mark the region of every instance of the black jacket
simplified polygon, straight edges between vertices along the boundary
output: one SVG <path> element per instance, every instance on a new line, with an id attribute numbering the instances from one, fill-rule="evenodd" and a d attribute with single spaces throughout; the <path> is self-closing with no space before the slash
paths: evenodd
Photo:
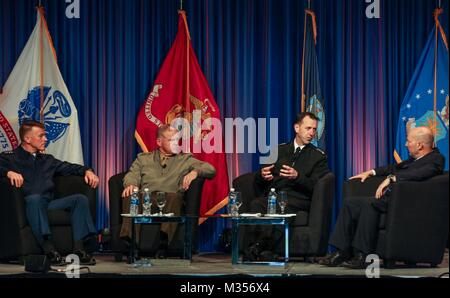
<path id="1" fill-rule="evenodd" d="M 53 177 L 58 175 L 63 176 L 73 175 L 84 176 L 87 170 L 91 170 L 90 168 L 79 165 L 61 161 L 48 154 L 37 153 L 35 157 L 20 146 L 17 147 L 17 148 L 11 151 L 4 152 L 0 154 L 0 178 L 6 177 L 8 171 L 13 171 L 22 175 L 24 179 L 24 183 L 21 189 L 25 197 L 32 194 L 40 194 L 53 199 L 54 184 Z"/>
<path id="2" fill-rule="evenodd" d="M 375 168 L 376 176 L 386 176 L 392 174 L 396 176 L 396 181 L 421 181 L 443 173 L 445 162 L 445 157 L 441 154 L 437 148 L 434 148 L 432 152 L 429 153 L 421 158 L 417 160 L 410 158 L 398 164 L 393 164 L 383 167 Z"/>
<path id="3" fill-rule="evenodd" d="M 258 172 L 255 177 L 255 190 L 257 195 L 260 196 L 265 195 L 272 187 L 278 190 L 283 190 L 287 191 L 288 195 L 294 197 L 307 200 L 310 200 L 312 195 L 313 190 L 316 183 L 320 178 L 329 172 L 326 154 L 321 150 L 311 144 L 306 145 L 300 152 L 300 153 L 294 161 L 294 153 L 295 149 L 294 142 L 284 144 L 280 144 L 278 147 L 278 158 L 272 171 L 274 178 L 272 181 L 264 181 L 261 175 L 261 171 Z M 298 172 L 298 176 L 295 180 L 291 180 L 279 176 L 279 172 L 283 165 L 287 165 L 292 167 Z"/>

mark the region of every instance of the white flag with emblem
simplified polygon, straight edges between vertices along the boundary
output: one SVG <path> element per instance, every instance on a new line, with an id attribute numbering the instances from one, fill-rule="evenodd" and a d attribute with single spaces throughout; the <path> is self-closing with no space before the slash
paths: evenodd
<path id="1" fill-rule="evenodd" d="M 37 21 L 33 31 L 3 88 L 3 92 L 0 96 L 0 152 L 14 149 L 20 144 L 19 133 L 19 126 L 24 120 L 31 119 L 42 122 L 41 117 L 44 123 L 48 141 L 46 147 L 46 153 L 51 154 L 61 160 L 79 164 L 83 164 L 83 157 L 77 111 L 58 67 L 55 51 L 45 18 L 43 8 L 38 8 Z"/>

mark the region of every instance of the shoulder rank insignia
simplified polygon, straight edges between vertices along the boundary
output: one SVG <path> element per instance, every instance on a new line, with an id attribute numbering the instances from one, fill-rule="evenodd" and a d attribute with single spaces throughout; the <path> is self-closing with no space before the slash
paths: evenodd
<path id="1" fill-rule="evenodd" d="M 316 150 L 323 155 L 327 154 L 321 149 L 317 147 L 315 147 L 315 151 Z"/>

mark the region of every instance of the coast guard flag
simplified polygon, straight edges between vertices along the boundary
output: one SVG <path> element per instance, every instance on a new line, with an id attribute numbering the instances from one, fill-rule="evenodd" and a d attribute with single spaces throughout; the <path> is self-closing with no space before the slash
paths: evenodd
<path id="1" fill-rule="evenodd" d="M 449 169 L 449 136 L 448 132 L 449 124 L 449 59 L 447 39 L 444 31 L 439 22 L 438 16 L 443 10 L 438 8 L 435 12 L 435 21 L 436 25 L 430 34 L 424 50 L 409 85 L 400 110 L 395 151 L 394 156 L 397 162 L 399 162 L 408 158 L 408 152 L 405 146 L 407 130 L 412 127 L 425 126 L 429 127 L 434 133 L 436 146 L 445 157 L 446 161 L 445 170 Z"/>
<path id="2" fill-rule="evenodd" d="M 40 7 L 37 14 L 37 21 L 33 31 L 3 88 L 3 92 L 0 96 L 0 152 L 14 149 L 20 144 L 19 133 L 19 126 L 25 119 L 32 119 L 44 123 L 48 141 L 46 145 L 46 153 L 51 154 L 61 160 L 79 164 L 83 164 L 83 159 L 77 112 L 71 97 L 62 77 L 58 66 L 55 51 L 44 15 L 44 9 Z"/>
<path id="3" fill-rule="evenodd" d="M 319 71 L 315 47 L 317 35 L 316 18 L 315 13 L 309 9 L 305 9 L 305 24 L 306 24 L 304 32 L 302 79 L 302 98 L 301 109 L 314 114 L 319 118 L 316 137 L 312 141 L 313 144 L 325 150 L 325 114 L 322 95 L 320 86 Z"/>
<path id="4" fill-rule="evenodd" d="M 190 124 L 190 137 L 183 149 L 192 153 L 195 158 L 209 163 L 216 168 L 216 176 L 211 180 L 206 180 L 203 189 L 200 210 L 201 215 L 214 213 L 227 204 L 228 178 L 226 161 L 222 143 L 222 127 L 214 127 L 213 119 L 220 119 L 220 112 L 213 95 L 199 65 L 190 41 L 190 37 L 185 12 L 179 10 L 178 31 L 174 41 L 160 69 L 150 93 L 138 113 L 135 135 L 137 141 L 144 152 L 153 151 L 156 147 L 156 134 L 158 127 L 167 124 L 173 124 L 172 121 L 178 119 Z M 195 150 L 202 142 L 221 147 L 220 151 L 205 152 L 205 150 Z M 219 137 L 215 137 L 219 131 Z"/>

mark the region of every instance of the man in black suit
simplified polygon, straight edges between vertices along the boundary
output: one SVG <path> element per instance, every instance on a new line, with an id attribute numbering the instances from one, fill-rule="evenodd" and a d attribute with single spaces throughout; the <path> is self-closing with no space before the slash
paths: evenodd
<path id="1" fill-rule="evenodd" d="M 311 144 L 311 142 L 315 136 L 317 131 L 318 119 L 314 114 L 307 112 L 301 112 L 297 117 L 294 127 L 296 135 L 295 139 L 291 143 L 285 144 L 280 144 L 278 148 L 278 158 L 275 164 L 264 166 L 255 177 L 254 185 L 257 197 L 250 204 L 250 212 L 263 214 L 267 213 L 267 195 L 271 188 L 275 188 L 276 191 L 286 191 L 288 199 L 288 203 L 286 207 L 286 213 L 296 213 L 300 210 L 309 210 L 311 203 L 312 192 L 317 181 L 329 171 L 327 163 L 327 157 L 323 151 Z M 280 228 L 255 226 L 250 228 L 249 239 L 245 239 L 251 244 L 245 251 L 244 258 L 251 261 L 258 260 L 271 260 L 275 258 L 273 251 L 276 245 L 284 234 Z"/>
<path id="2" fill-rule="evenodd" d="M 349 179 L 361 179 L 361 183 L 371 176 L 388 176 L 380 185 L 373 197 L 351 197 L 347 199 L 339 214 L 334 231 L 328 243 L 338 249 L 333 253 L 328 255 L 319 263 L 331 267 L 342 265 L 355 269 L 366 268 L 365 257 L 375 251 L 380 214 L 386 212 L 390 193 L 390 186 L 399 181 L 422 181 L 437 175 L 442 174 L 445 162 L 444 156 L 440 154 L 439 150 L 433 147 L 434 140 L 432 131 L 426 127 L 418 127 L 409 129 L 406 145 L 410 154 L 410 158 L 398 164 L 373 169 L 352 177 Z"/>

